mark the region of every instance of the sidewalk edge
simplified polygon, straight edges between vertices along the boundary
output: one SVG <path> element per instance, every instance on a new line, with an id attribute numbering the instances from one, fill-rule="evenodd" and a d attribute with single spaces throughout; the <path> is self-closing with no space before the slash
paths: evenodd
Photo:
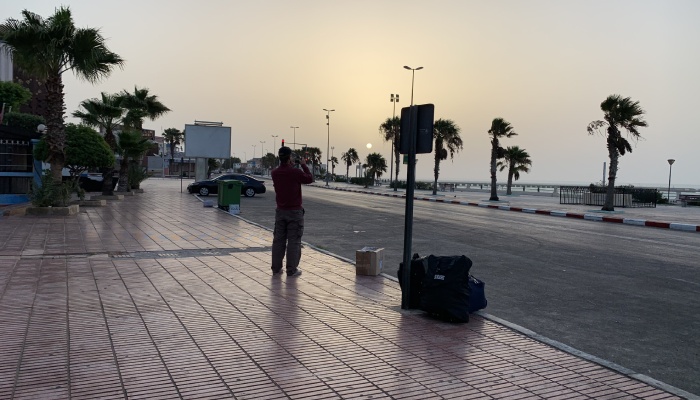
<path id="1" fill-rule="evenodd" d="M 678 396 L 691 400 L 700 400 L 700 396 L 691 393 L 681 389 L 632 370 L 614 363 L 577 349 L 549 338 L 523 327 L 482 311 L 478 311 L 476 314 L 520 333 L 537 341 L 541 342 L 565 352 L 595 363 L 612 370 Z"/>

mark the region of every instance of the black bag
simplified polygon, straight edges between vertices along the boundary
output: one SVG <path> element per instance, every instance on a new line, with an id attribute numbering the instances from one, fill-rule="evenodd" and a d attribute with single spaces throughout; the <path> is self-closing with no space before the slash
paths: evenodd
<path id="1" fill-rule="evenodd" d="M 411 261 L 410 281 L 409 298 L 409 309 L 416 309 L 420 308 L 420 298 L 422 291 L 422 287 L 425 274 L 425 258 L 421 258 L 416 252 Z M 404 290 L 403 277 L 403 262 L 401 262 L 398 272 L 398 278 L 401 289 Z"/>
<path id="2" fill-rule="evenodd" d="M 487 301 L 485 295 L 485 283 L 471 275 L 469 275 L 469 287 L 470 291 L 469 300 L 469 312 L 471 313 L 482 309 L 487 306 Z"/>
<path id="3" fill-rule="evenodd" d="M 421 309 L 438 318 L 452 322 L 469 322 L 469 299 L 470 295 L 469 278 L 469 272 L 473 262 L 467 256 L 437 256 L 429 255 L 427 259 L 427 267 L 422 289 L 421 302 Z"/>

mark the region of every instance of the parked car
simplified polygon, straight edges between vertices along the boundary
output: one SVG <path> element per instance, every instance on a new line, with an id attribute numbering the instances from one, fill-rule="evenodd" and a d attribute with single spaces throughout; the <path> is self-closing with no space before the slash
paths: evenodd
<path id="1" fill-rule="evenodd" d="M 102 188 L 103 180 L 102 174 L 96 173 L 86 173 L 79 176 L 79 184 L 81 188 L 87 192 L 102 192 Z M 113 176 L 113 188 L 115 188 L 118 182 L 118 176 Z M 63 182 L 73 179 L 69 176 L 63 176 Z"/>
<path id="2" fill-rule="evenodd" d="M 203 196 L 207 196 L 210 194 L 218 194 L 218 180 L 237 180 L 242 182 L 241 194 L 247 197 L 252 197 L 256 194 L 262 194 L 266 192 L 265 182 L 244 174 L 223 174 L 212 179 L 195 182 L 188 185 L 187 189 L 189 193 L 197 193 Z"/>

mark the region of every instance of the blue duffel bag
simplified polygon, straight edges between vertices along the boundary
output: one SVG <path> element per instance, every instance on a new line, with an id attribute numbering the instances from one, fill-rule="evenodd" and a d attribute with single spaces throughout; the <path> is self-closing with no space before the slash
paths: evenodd
<path id="1" fill-rule="evenodd" d="M 469 312 L 472 313 L 479 310 L 484 309 L 487 305 L 487 301 L 485 295 L 485 283 L 471 275 L 469 275 Z"/>

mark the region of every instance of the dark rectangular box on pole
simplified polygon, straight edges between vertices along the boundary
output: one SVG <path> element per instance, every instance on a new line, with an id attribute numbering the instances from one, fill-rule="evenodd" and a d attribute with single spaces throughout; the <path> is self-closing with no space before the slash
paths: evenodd
<path id="1" fill-rule="evenodd" d="M 415 130 L 416 146 L 416 154 L 423 154 L 432 153 L 433 145 L 434 104 L 426 104 L 410 107 L 405 107 L 401 109 L 400 141 L 400 154 L 409 154 L 409 145 L 410 131 L 409 122 L 413 121 L 411 124 Z"/>

